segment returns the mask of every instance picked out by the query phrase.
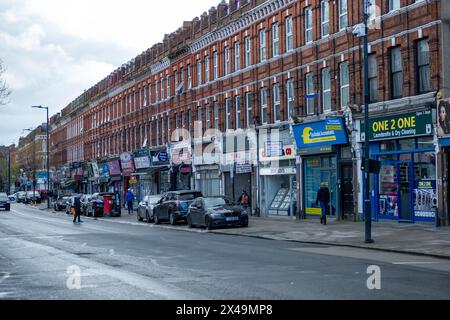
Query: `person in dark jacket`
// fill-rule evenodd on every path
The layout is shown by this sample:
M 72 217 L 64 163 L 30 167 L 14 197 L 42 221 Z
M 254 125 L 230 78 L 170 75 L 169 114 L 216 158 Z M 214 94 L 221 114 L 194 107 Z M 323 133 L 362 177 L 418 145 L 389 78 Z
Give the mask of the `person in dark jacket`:
M 77 217 L 78 219 L 78 223 L 83 223 L 83 221 L 81 221 L 81 205 L 80 196 L 79 198 L 78 196 L 74 198 L 74 205 L 75 213 L 73 223 L 76 223 Z
M 128 212 L 131 215 L 133 211 L 133 205 L 134 195 L 131 189 L 128 189 L 128 191 L 126 195 L 126 201 Z
M 326 183 L 321 183 L 321 186 L 317 193 L 316 205 L 318 205 L 319 203 L 322 212 L 321 217 L 321 224 L 322 224 L 326 225 L 327 223 L 326 216 L 330 201 L 330 192 L 328 188 Z

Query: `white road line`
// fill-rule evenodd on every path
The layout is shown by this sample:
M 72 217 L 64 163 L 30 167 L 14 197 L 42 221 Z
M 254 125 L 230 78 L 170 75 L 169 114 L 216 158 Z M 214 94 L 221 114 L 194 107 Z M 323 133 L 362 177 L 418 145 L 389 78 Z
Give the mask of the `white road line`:
M 441 262 L 422 262 L 416 261 L 418 262 L 396 262 L 392 264 L 397 265 L 411 265 L 428 264 L 438 264 Z

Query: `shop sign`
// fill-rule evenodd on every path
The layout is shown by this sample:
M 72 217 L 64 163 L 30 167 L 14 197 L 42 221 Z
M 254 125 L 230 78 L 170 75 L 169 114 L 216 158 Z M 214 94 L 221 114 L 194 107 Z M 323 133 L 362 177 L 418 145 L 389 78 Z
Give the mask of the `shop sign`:
M 298 148 L 313 148 L 343 144 L 347 144 L 348 140 L 344 123 L 342 118 L 335 118 L 313 123 L 299 124 L 293 126 L 293 131 L 297 144 Z
M 285 167 L 281 167 L 279 168 L 264 168 L 260 169 L 260 175 L 265 176 L 284 175 L 294 175 L 296 174 L 296 170 L 295 168 Z
M 445 99 L 447 100 L 442 100 L 438 101 L 437 128 L 437 133 L 438 137 L 450 137 L 450 99 Z
M 299 155 L 310 155 L 321 154 L 332 153 L 333 151 L 333 147 L 331 146 L 326 146 L 322 147 L 314 148 L 303 149 L 299 149 L 298 152 Z
M 271 141 L 265 143 L 265 156 L 268 157 L 280 157 L 284 155 L 283 152 L 283 142 L 279 141 Z
M 152 165 L 150 163 L 149 150 L 147 149 L 143 149 L 136 151 L 134 155 L 134 160 L 135 168 L 138 169 L 143 169 L 148 168 Z
M 99 170 L 97 162 L 93 162 L 92 165 L 92 169 L 94 178 L 99 178 Z
M 369 132 L 369 140 L 372 141 L 401 138 L 418 136 L 429 135 L 433 134 L 432 115 L 431 109 L 417 112 L 400 115 L 386 117 L 369 120 L 370 129 Z M 361 130 L 363 137 L 364 135 L 364 124 Z
M 169 157 L 167 152 L 165 151 L 152 151 L 150 152 L 151 160 L 151 164 L 152 166 L 156 166 L 169 165 Z
M 252 171 L 252 166 L 250 162 L 246 162 L 242 163 L 236 163 L 236 174 L 242 174 L 251 173 Z
M 415 217 L 421 219 L 435 219 L 437 210 L 437 201 L 436 184 L 436 180 L 421 180 L 415 182 L 414 197 L 414 207 Z
M 101 172 L 100 177 L 104 179 L 109 179 L 110 177 L 109 171 L 109 167 L 108 163 L 105 163 L 101 164 Z
M 120 157 L 122 171 L 124 174 L 128 174 L 133 173 L 135 169 L 134 167 L 134 163 L 132 157 L 133 156 L 129 153 L 122 153 Z
M 109 167 L 109 172 L 110 176 L 121 175 L 121 171 L 120 164 L 119 160 L 113 160 L 108 163 Z

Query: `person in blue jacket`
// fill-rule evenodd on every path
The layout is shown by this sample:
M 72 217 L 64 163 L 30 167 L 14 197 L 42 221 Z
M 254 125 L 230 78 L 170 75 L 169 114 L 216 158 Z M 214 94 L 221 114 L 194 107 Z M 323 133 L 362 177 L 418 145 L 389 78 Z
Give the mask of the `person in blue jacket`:
M 128 189 L 126 196 L 126 200 L 128 211 L 129 214 L 131 215 L 133 211 L 133 205 L 134 195 L 131 190 L 132 189 Z

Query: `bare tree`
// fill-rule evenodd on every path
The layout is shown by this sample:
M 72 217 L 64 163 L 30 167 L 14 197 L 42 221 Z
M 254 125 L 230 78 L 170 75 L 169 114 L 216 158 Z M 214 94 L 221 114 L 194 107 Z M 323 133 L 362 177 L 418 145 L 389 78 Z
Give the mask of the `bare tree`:
M 4 74 L 6 70 L 3 66 L 2 60 L 0 58 L 0 106 L 5 105 L 8 103 L 9 103 L 8 98 L 10 96 L 11 92 L 8 87 L 4 78 Z

